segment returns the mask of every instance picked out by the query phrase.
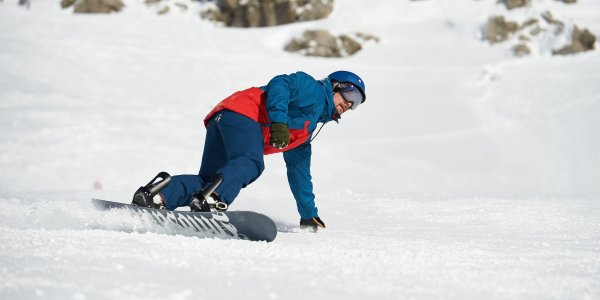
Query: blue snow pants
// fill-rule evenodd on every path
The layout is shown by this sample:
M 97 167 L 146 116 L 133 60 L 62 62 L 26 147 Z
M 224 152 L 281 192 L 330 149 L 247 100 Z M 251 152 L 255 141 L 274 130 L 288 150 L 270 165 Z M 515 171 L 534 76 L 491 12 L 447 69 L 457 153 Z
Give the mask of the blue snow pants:
M 208 123 L 203 155 L 199 175 L 181 175 L 173 176 L 170 183 L 161 193 L 166 203 L 166 208 L 170 210 L 180 207 L 189 205 L 193 196 L 200 191 L 206 188 L 213 182 L 217 175 L 223 175 L 223 182 L 214 190 L 220 197 L 222 201 L 230 205 L 238 195 L 241 189 L 245 187 L 257 179 L 264 169 L 263 140 L 261 125 L 257 122 L 243 115 L 227 110 L 219 111 Z

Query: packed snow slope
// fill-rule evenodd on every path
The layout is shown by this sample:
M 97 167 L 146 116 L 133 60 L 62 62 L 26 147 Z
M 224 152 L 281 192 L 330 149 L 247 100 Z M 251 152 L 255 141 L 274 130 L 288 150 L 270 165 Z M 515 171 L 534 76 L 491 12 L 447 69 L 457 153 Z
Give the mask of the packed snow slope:
M 489 15 L 502 14 L 521 20 L 548 10 L 557 18 L 600 33 L 600 1 L 582 0 L 570 6 L 554 0 L 533 0 L 530 7 L 509 12 L 494 0 L 478 1 L 338 0 L 329 19 L 268 28 L 248 29 L 224 28 L 198 18 L 199 3 L 191 2 L 189 11 L 160 16 L 141 1 L 127 0 L 124 12 L 108 15 L 76 15 L 60 8 L 58 1 L 32 1 L 30 11 L 17 6 L 17 0 L 0 1 L 0 217 L 0 299 L 369 299 L 600 299 L 600 107 L 600 51 L 557 57 L 549 54 L 555 42 L 543 41 L 530 57 L 513 58 L 508 43 L 491 46 L 480 37 Z M 295 204 L 288 187 L 282 155 L 267 156 L 265 174 L 243 192 L 230 209 L 259 211 L 275 219 L 280 231 L 274 243 L 195 238 L 165 234 L 119 212 L 99 213 L 89 205 L 92 197 L 128 202 L 134 190 L 162 170 L 175 174 L 197 173 L 204 141 L 203 117 L 217 102 L 237 90 L 266 84 L 274 75 L 302 70 L 319 79 L 340 68 L 355 71 L 367 81 L 367 102 L 357 110 L 346 113 L 339 124 L 327 124 L 313 143 L 312 173 L 319 213 L 329 228 L 316 234 L 299 231 Z M 340 59 L 310 58 L 283 52 L 284 43 L 306 30 L 323 28 L 335 33 L 364 32 L 378 36 L 382 41 L 369 43 L 356 56 Z

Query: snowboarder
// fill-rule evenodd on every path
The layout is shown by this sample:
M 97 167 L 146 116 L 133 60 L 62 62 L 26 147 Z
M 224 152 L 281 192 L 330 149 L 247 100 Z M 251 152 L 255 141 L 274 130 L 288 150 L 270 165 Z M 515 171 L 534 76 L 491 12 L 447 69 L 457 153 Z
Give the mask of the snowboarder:
M 294 196 L 301 219 L 300 226 L 314 230 L 326 227 L 318 215 L 318 210 L 315 204 L 310 169 L 311 147 L 311 137 L 318 123 L 326 123 L 333 120 L 337 122 L 341 115 L 350 109 L 354 110 L 365 101 L 365 85 L 362 79 L 354 73 L 346 71 L 336 71 L 320 81 L 303 72 L 276 76 L 266 86 L 254 87 L 234 93 L 216 105 L 203 121 L 207 131 L 199 175 L 181 175 L 173 176 L 159 193 L 151 192 L 152 188 L 148 185 L 140 188 L 135 192 L 132 203 L 143 207 L 164 208 L 169 210 L 188 205 L 192 211 L 225 211 L 238 195 L 241 189 L 255 181 L 261 174 L 264 169 L 264 155 L 282 152 L 286 165 L 289 185 Z

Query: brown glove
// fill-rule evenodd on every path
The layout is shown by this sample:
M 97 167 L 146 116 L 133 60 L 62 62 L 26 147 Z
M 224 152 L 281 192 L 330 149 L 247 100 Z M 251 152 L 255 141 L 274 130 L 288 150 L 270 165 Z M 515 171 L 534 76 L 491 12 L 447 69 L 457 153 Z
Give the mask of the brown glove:
M 270 144 L 273 147 L 281 149 L 287 147 L 290 141 L 290 132 L 287 124 L 283 123 L 279 123 L 275 122 L 277 123 L 272 123 L 270 129 L 271 129 Z

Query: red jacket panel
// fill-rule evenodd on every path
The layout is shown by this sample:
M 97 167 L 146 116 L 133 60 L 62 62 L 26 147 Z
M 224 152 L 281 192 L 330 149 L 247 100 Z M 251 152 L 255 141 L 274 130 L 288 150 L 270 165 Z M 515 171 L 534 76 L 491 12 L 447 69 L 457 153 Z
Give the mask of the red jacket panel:
M 220 111 L 226 109 L 243 115 L 261 124 L 262 128 L 264 147 L 263 153 L 266 155 L 269 154 L 287 151 L 299 146 L 308 140 L 310 136 L 309 129 L 310 122 L 308 119 L 304 124 L 304 128 L 300 129 L 290 129 L 290 142 L 288 146 L 282 149 L 275 148 L 269 145 L 270 137 L 270 122 L 267 115 L 266 106 L 266 94 L 259 88 L 254 87 L 241 91 L 239 91 L 224 99 L 214 107 L 204 119 L 205 127 L 212 117 Z

